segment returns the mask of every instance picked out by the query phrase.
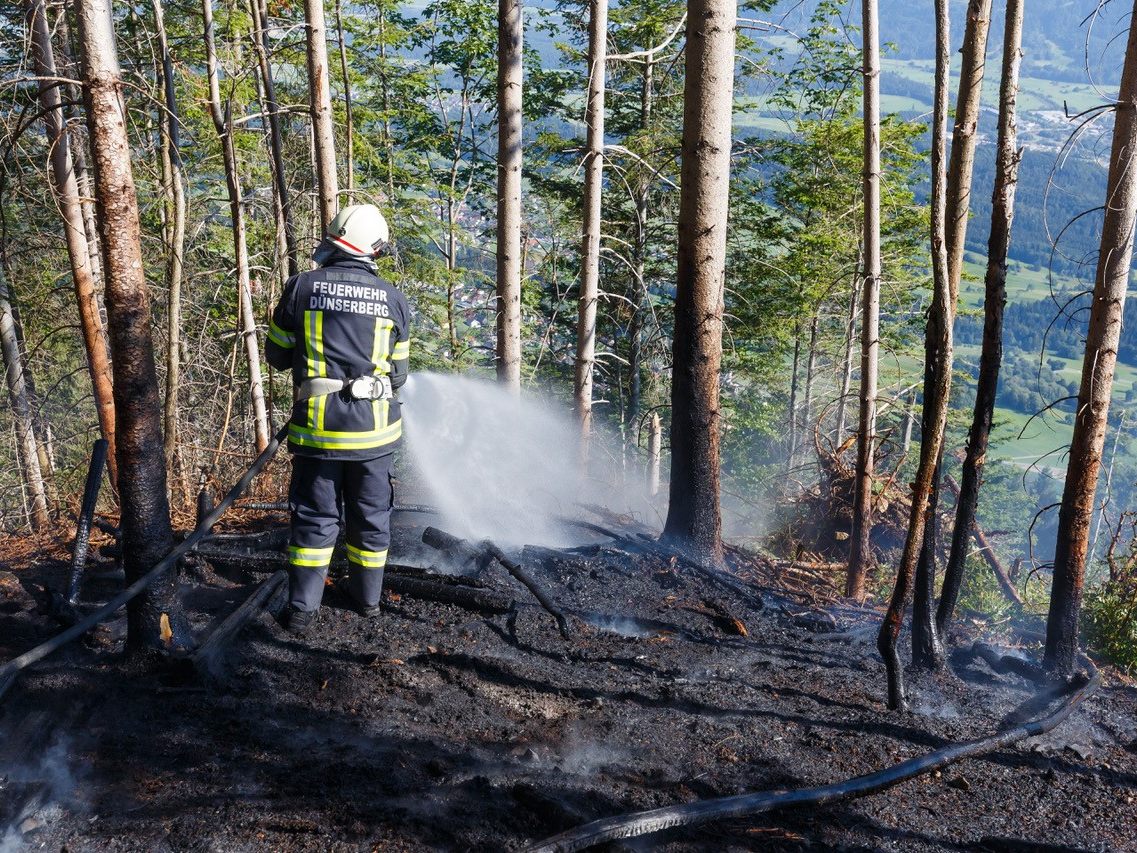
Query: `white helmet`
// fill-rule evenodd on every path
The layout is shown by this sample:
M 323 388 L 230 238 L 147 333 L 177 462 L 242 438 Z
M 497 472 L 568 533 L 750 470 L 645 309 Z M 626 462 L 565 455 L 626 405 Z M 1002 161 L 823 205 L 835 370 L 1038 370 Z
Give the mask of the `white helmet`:
M 389 242 L 389 229 L 385 219 L 377 207 L 371 204 L 349 205 L 341 209 L 328 225 L 325 238 L 342 251 L 353 256 L 369 259 L 379 254 Z

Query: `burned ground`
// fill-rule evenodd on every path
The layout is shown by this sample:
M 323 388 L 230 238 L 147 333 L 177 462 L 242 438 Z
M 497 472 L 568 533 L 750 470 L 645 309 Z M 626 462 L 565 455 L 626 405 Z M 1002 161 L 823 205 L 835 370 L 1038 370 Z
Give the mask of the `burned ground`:
M 24 675 L 0 706 L 0 827 L 8 827 L 0 849 L 135 850 L 509 850 L 585 821 L 627 811 L 769 788 L 815 786 L 875 770 L 946 744 L 989 734 L 1032 694 L 1031 685 L 956 653 L 953 673 L 914 683 L 911 714 L 883 711 L 883 669 L 873 646 L 880 613 L 843 607 L 813 608 L 780 583 L 767 563 L 735 557 L 735 572 L 764 602 L 712 581 L 673 557 L 597 537 L 576 553 L 527 552 L 523 562 L 570 615 L 570 638 L 498 564 L 486 570 L 480 582 L 518 602 L 515 612 L 491 615 L 409 597 L 388 595 L 383 615 L 369 622 L 330 599 L 312 636 L 290 638 L 264 613 L 208 668 L 125 666 L 117 653 L 122 627 L 115 622 Z M 1137 688 L 1109 671 L 1105 686 L 1057 731 L 874 796 L 825 809 L 791 810 L 628 842 L 624 849 L 709 850 L 1031 850 L 1042 849 L 1137 850 Z M 273 566 L 264 561 L 198 563 L 185 573 L 185 596 L 199 632 L 237 605 Z M 16 589 L 0 605 L 0 653 L 7 660 L 58 629 Z M 66 563 L 48 550 L 32 553 L 10 541 L 5 564 L 25 591 L 64 583 Z M 397 513 L 393 561 L 425 567 L 437 557 L 417 543 L 429 515 Z M 103 599 L 122 582 L 109 578 L 88 583 L 89 598 Z M 964 623 L 957 638 L 964 648 L 978 628 Z M 266 514 L 254 526 L 281 524 Z

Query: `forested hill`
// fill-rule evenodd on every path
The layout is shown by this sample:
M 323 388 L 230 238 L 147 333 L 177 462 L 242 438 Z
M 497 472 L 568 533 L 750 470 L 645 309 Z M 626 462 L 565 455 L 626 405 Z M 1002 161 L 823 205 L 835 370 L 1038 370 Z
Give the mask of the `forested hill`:
M 1099 215 L 1091 212 L 1102 203 L 1111 119 L 1108 112 L 1089 125 L 1070 143 L 1082 120 L 1073 117 L 1114 97 L 1124 43 L 1114 37 L 1125 28 L 1123 11 L 1108 5 L 1094 15 L 1096 3 L 1067 1 L 1046 4 L 1046 14 L 1025 16 L 1019 112 L 1019 141 L 1024 150 L 1010 257 L 1024 265 L 1070 277 L 1091 275 Z M 925 119 L 930 115 L 935 34 L 933 18 L 926 7 L 898 0 L 882 0 L 880 12 L 882 41 L 890 46 L 882 60 L 882 109 L 909 119 Z M 985 256 L 993 178 L 995 125 L 1003 30 L 1002 12 L 997 8 L 993 10 L 988 46 L 988 71 L 985 82 L 972 199 L 972 220 L 967 239 L 968 250 Z M 807 25 L 820 0 L 803 3 L 780 2 L 765 18 L 795 33 Z M 951 39 L 954 50 L 961 42 L 967 7 L 965 0 L 953 0 L 951 7 Z M 859 4 L 844 6 L 849 26 L 859 26 Z M 759 121 L 757 128 L 772 129 L 770 124 Z M 958 72 L 958 50 L 952 56 Z M 1059 290 L 1071 284 L 1060 282 Z

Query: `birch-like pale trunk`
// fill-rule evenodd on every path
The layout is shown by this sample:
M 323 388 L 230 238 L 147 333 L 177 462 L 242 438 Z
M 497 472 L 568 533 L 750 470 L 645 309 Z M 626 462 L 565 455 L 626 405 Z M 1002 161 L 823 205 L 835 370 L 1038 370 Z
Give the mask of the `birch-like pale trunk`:
M 632 316 L 629 325 L 629 359 L 628 363 L 629 387 L 626 425 L 639 429 L 639 414 L 642 403 L 642 378 L 643 338 L 645 322 L 650 306 L 645 272 L 647 248 L 650 190 L 650 177 L 645 174 L 640 179 L 636 194 L 635 236 L 633 249 Z M 640 129 L 646 133 L 650 125 L 654 96 L 654 74 L 655 56 L 650 45 L 642 67 L 641 87 L 641 116 Z
M 952 344 L 950 293 L 946 239 L 946 177 L 945 170 L 948 82 L 950 70 L 948 0 L 936 0 L 936 56 L 931 158 L 932 185 L 930 234 L 934 293 L 925 335 L 925 392 L 920 460 L 913 485 L 912 504 L 905 543 L 892 595 L 877 638 L 877 645 L 886 665 L 888 681 L 888 707 L 896 711 L 905 705 L 903 677 L 897 646 L 902 620 L 912 595 L 917 565 L 923 544 L 929 504 L 943 440 L 950 387 L 950 371 L 940 370 L 930 388 L 928 381 L 938 362 L 950 364 Z
M 346 169 L 346 190 L 349 195 L 354 191 L 354 128 L 352 92 L 342 14 L 342 0 L 335 0 L 335 13 L 337 32 L 338 51 L 343 85 L 343 96 L 345 111 L 345 130 L 344 134 Z
M 101 293 L 103 285 L 103 267 L 100 242 L 95 219 L 95 207 L 93 187 L 86 150 L 85 134 L 76 134 L 73 129 L 69 138 L 72 163 L 78 189 L 90 259 L 90 272 L 96 293 Z M 73 56 L 74 51 L 72 33 L 68 23 L 67 9 L 62 8 L 56 20 L 56 26 L 59 36 L 57 43 L 65 77 L 78 78 L 80 74 L 79 68 Z M 64 111 L 69 122 L 75 121 L 82 98 L 80 86 L 73 83 L 65 83 L 63 90 L 71 106 Z M 115 454 L 108 450 L 108 466 L 114 464 Z M 104 329 L 104 343 L 107 336 Z
M 809 441 L 809 433 L 813 425 L 813 397 L 818 347 L 819 315 L 816 309 L 811 319 L 808 350 L 805 371 L 801 426 L 799 433 L 799 442 L 802 447 L 807 446 Z
M 87 119 L 94 171 L 97 210 L 105 264 L 105 290 L 114 372 L 114 388 L 124 564 L 128 585 L 150 570 L 173 547 L 162 439 L 161 410 L 150 315 L 150 295 L 145 281 L 138 205 L 131 163 L 132 154 L 121 92 L 124 86 L 118 62 L 109 0 L 76 0 Z M 167 650 L 185 648 L 193 641 L 177 596 L 177 571 L 174 567 L 128 605 L 128 646 L 151 646 Z
M 846 582 L 846 595 L 861 602 L 865 594 L 865 581 L 871 558 L 872 506 L 872 487 L 875 464 L 876 402 L 878 383 L 880 279 L 882 267 L 880 237 L 880 72 L 878 0 L 862 0 L 863 85 L 863 251 L 861 360 L 855 489 L 850 540 L 850 551 Z
M 179 113 L 162 0 L 153 0 L 153 9 L 160 56 L 161 79 L 165 107 L 160 122 L 162 143 L 167 153 L 163 158 L 165 191 L 169 226 L 166 265 L 166 283 L 168 292 L 167 315 L 167 368 L 164 407 L 164 450 L 168 468 L 174 471 L 177 452 L 179 391 L 181 379 L 180 367 L 181 293 L 184 265 L 186 206 L 183 168 L 180 151 Z
M 735 0 L 689 0 L 686 52 L 673 359 L 671 429 L 672 458 L 668 513 L 662 537 L 684 548 L 694 558 L 710 565 L 722 562 L 719 449 L 721 418 L 719 398 L 728 213 L 737 5 Z
M 834 448 L 840 448 L 844 442 L 847 422 L 848 400 L 850 392 L 852 377 L 853 354 L 856 338 L 856 318 L 860 279 L 859 273 L 855 273 L 850 293 L 845 328 L 845 339 L 841 371 L 841 382 L 835 417 Z
M 975 150 L 978 139 L 978 123 L 986 60 L 986 52 L 991 13 L 992 0 L 969 0 L 961 51 L 962 57 L 946 185 L 946 242 L 948 254 L 948 270 L 951 292 L 953 319 L 958 298 L 969 213 Z
M 599 291 L 599 259 L 602 222 L 601 214 L 605 129 L 605 102 L 608 0 L 589 0 L 588 82 L 585 119 L 587 132 L 584 166 L 583 211 L 581 246 L 581 281 L 578 308 L 577 342 L 574 383 L 574 401 L 581 432 L 582 452 L 587 456 L 592 417 L 592 405 L 595 363 L 597 306 Z
M 250 9 L 254 32 L 253 39 L 264 102 L 264 109 L 268 117 L 267 131 L 274 190 L 274 201 L 278 223 L 278 231 L 282 230 L 282 235 L 278 235 L 278 240 L 283 240 L 287 264 L 287 277 L 292 277 L 299 271 L 294 220 L 284 164 L 283 143 L 279 105 L 276 94 L 275 82 L 270 59 L 270 45 L 268 32 L 266 0 L 249 0 Z
M 521 169 L 522 165 L 523 23 L 521 0 L 499 0 L 498 37 L 498 73 L 497 86 L 499 131 L 498 135 L 496 307 L 497 311 L 497 379 L 513 393 L 520 393 L 521 341 Z
M 117 460 L 115 456 L 115 421 L 112 370 L 108 356 L 107 336 L 100 314 L 91 264 L 92 260 L 65 121 L 59 87 L 51 79 L 57 75 L 45 0 L 26 0 L 26 18 L 32 45 L 32 55 L 37 75 L 42 78 L 39 85 L 39 99 L 48 140 L 53 193 L 62 218 L 80 324 L 101 436 L 109 442 L 108 468 L 112 484 L 117 481 Z
M 937 627 L 945 636 L 957 603 L 971 537 L 976 530 L 976 515 L 980 484 L 993 422 L 996 395 L 1002 356 L 1003 319 L 1006 297 L 1007 259 L 1010 244 L 1019 164 L 1022 155 L 1017 146 L 1017 100 L 1022 52 L 1023 0 L 1007 0 L 1005 19 L 995 175 L 985 283 L 984 328 L 974 409 L 962 472 L 951 543 L 937 614 Z
M 330 75 L 327 51 L 327 31 L 323 0 L 304 0 L 306 24 L 306 51 L 312 133 L 315 152 L 316 177 L 321 233 L 338 211 L 338 197 L 339 189 L 336 162 L 333 117 L 330 88 Z
M 26 383 L 26 367 L 20 345 L 16 318 L 9 298 L 6 277 L 0 271 L 0 353 L 3 357 L 6 382 L 17 441 L 20 473 L 28 498 L 28 522 L 34 531 L 45 530 L 50 524 L 46 489 L 38 450 L 39 446 Z
M 1095 495 L 1107 428 L 1111 394 L 1133 253 L 1134 224 L 1137 217 L 1137 29 L 1137 2 L 1134 3 L 1116 111 L 1098 262 L 1076 416 L 1059 519 L 1047 629 L 1045 663 L 1053 672 L 1072 673 L 1077 659 L 1079 617 Z
M 223 111 L 220 93 L 218 62 L 215 44 L 212 8 L 212 0 L 202 0 L 204 35 L 211 117 L 222 148 L 231 218 L 237 276 L 239 324 L 245 346 L 249 375 L 249 390 L 254 416 L 255 447 L 258 454 L 265 449 L 270 437 L 260 363 L 260 351 L 251 296 L 251 286 L 245 217 L 230 115 L 228 109 Z

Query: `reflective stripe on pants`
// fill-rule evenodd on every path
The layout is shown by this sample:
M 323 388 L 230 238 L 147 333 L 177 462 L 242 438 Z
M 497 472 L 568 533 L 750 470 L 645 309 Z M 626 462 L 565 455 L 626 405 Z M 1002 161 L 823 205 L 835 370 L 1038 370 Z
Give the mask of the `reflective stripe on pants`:
M 291 540 L 289 552 L 290 603 L 299 610 L 316 610 L 320 604 L 333 548 L 340 529 L 341 517 L 346 521 L 349 569 L 348 591 L 363 605 L 372 606 L 379 602 L 390 540 L 389 524 L 393 497 L 391 482 L 393 455 L 388 454 L 371 460 L 357 461 L 333 460 L 294 455 L 290 490 Z

